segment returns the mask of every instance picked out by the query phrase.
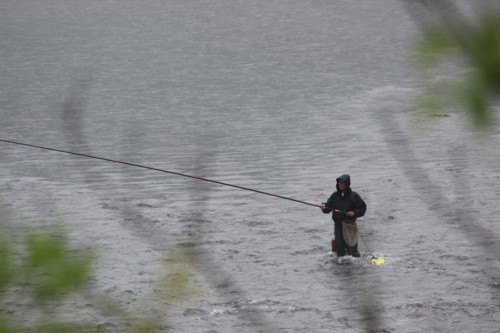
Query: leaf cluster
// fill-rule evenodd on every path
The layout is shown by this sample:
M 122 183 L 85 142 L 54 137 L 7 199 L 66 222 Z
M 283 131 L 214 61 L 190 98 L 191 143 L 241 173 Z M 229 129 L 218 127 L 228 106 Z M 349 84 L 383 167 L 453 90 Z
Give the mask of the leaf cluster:
M 21 247 L 15 246 L 5 239 L 0 240 L 0 295 L 4 301 L 0 306 L 0 333 L 18 333 L 23 332 L 46 333 L 74 333 L 107 332 L 107 330 L 97 327 L 95 323 L 73 322 L 68 323 L 57 319 L 51 311 L 67 297 L 80 291 L 89 280 L 94 259 L 93 255 L 90 250 L 72 249 L 69 245 L 67 235 L 60 233 L 31 233 L 26 236 Z M 129 328 L 132 333 L 151 333 L 155 331 L 154 327 L 149 323 L 142 323 Z M 18 304 L 26 303 L 26 307 L 18 307 L 27 313 L 19 314 L 8 306 L 7 298 L 15 298 L 14 303 Z M 38 312 L 39 319 L 27 324 L 25 319 Z
M 0 317 L 0 333 L 32 331 L 36 332 L 90 332 L 92 328 L 79 324 L 69 324 L 48 320 L 49 315 L 47 311 L 49 303 L 59 301 L 66 296 L 76 291 L 88 281 L 88 277 L 91 269 L 92 254 L 81 251 L 71 252 L 65 235 L 58 233 L 51 234 L 31 233 L 24 240 L 24 248 L 21 255 L 15 252 L 9 240 L 0 240 L 0 291 L 3 297 L 9 289 L 17 290 L 17 298 L 26 298 L 31 307 L 43 314 L 43 321 L 32 327 L 25 327 L 23 323 L 17 322 L 12 318 Z M 3 313 L 12 313 L 11 309 L 6 309 L 1 308 Z
M 420 106 L 433 113 L 446 106 L 463 106 L 471 117 L 475 125 L 482 127 L 489 124 L 492 120 L 491 107 L 500 94 L 500 12 L 493 11 L 485 13 L 474 23 L 463 20 L 444 20 L 439 24 L 431 26 L 425 28 L 421 37 L 417 42 L 417 59 L 422 66 L 433 74 L 439 65 L 447 61 L 455 64 L 456 70 L 459 74 L 459 78 L 455 80 L 440 81 L 429 84 L 421 100 Z

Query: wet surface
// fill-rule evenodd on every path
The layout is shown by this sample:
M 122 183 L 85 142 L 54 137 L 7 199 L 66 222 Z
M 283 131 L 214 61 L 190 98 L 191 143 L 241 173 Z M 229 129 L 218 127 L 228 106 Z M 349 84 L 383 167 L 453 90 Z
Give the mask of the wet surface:
M 1 139 L 16 140 L 200 176 L 319 204 L 332 193 L 336 176 L 349 172 L 353 187 L 369 205 L 362 228 L 361 258 L 338 263 L 329 251 L 333 228 L 330 218 L 314 207 L 249 192 L 122 165 L 0 143 L 0 205 L 3 234 L 18 234 L 29 228 L 63 225 L 75 243 L 98 250 L 100 259 L 89 291 L 111 297 L 145 317 L 153 316 L 159 328 L 170 326 L 184 332 L 333 332 L 494 332 L 499 325 L 499 217 L 500 171 L 498 166 L 500 135 L 495 128 L 478 137 L 467 130 L 467 120 L 458 112 L 424 121 L 420 115 L 405 111 L 421 84 L 408 67 L 408 48 L 416 29 L 398 1 L 388 1 L 383 7 L 371 1 L 350 2 L 256 1 L 163 1 L 117 3 L 109 1 L 27 1 L 24 6 L 9 0 L 0 4 L 1 43 L 0 78 Z M 175 248 L 199 253 L 189 265 L 192 295 L 185 301 L 169 300 L 162 288 L 166 257 Z M 77 317 L 93 312 L 95 305 L 89 300 L 72 302 Z M 103 327 L 120 327 L 115 319 L 87 316 Z M 371 254 L 385 259 L 384 266 L 369 265 Z

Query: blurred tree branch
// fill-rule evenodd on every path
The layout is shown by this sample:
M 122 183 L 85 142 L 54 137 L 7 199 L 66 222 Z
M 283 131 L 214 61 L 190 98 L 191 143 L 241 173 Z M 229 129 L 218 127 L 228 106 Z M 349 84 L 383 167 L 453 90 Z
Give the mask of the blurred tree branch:
M 436 77 L 435 71 L 440 64 L 454 65 L 454 73 L 446 73 L 447 80 L 430 83 L 419 102 L 419 108 L 434 112 L 448 106 L 458 106 L 466 111 L 476 126 L 482 128 L 492 123 L 492 107 L 498 100 L 500 96 L 500 6 L 497 2 L 481 1 L 475 2 L 471 10 L 466 11 L 460 7 L 457 2 L 446 0 L 435 1 L 421 0 L 403 0 L 409 12 L 422 29 L 422 34 L 417 43 L 417 60 L 424 72 Z M 450 74 L 459 74 L 458 77 L 450 77 Z
M 417 45 L 417 59 L 422 69 L 432 78 L 427 78 L 428 85 L 419 100 L 419 107 L 427 111 L 435 112 L 453 106 L 463 109 L 470 117 L 472 122 L 477 128 L 482 129 L 493 124 L 493 109 L 500 99 L 500 2 L 481 1 L 468 3 L 473 6 L 467 10 L 459 6 L 459 2 L 447 0 L 434 1 L 424 0 L 403 0 L 409 12 L 423 30 Z M 446 222 L 459 224 L 461 230 L 488 254 L 498 253 L 498 242 L 486 241 L 495 237 L 489 229 L 474 223 L 474 218 L 465 207 L 458 207 L 451 202 L 446 194 L 451 190 L 437 187 L 430 191 L 424 186 L 432 181 L 429 173 L 418 167 L 419 161 L 412 150 L 411 143 L 392 115 L 383 111 L 382 123 L 393 131 L 386 139 L 391 148 L 391 152 L 404 172 L 428 206 L 437 206 L 439 216 Z M 450 65 L 454 66 L 455 72 L 445 72 L 446 81 L 435 83 L 436 70 L 439 65 Z M 482 262 L 484 270 L 492 281 L 498 280 L 498 271 Z M 461 150 L 450 150 L 450 157 L 464 154 Z M 464 186 L 462 182 L 456 186 L 457 195 Z M 491 288 L 492 294 L 498 295 L 498 288 Z

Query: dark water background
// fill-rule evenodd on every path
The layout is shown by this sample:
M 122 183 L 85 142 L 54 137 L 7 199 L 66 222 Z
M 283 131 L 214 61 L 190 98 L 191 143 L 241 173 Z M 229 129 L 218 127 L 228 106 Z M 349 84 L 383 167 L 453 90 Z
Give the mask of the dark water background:
M 383 256 L 387 264 L 377 267 L 360 260 L 348 265 L 336 265 L 328 251 L 333 227 L 329 218 L 314 207 L 226 187 L 119 165 L 1 143 L 0 148 L 0 201 L 5 232 L 15 232 L 31 225 L 64 224 L 74 241 L 97 248 L 101 253 L 93 289 L 183 332 L 255 332 L 261 330 L 285 332 L 497 332 L 499 325 L 499 254 L 498 198 L 500 193 L 499 132 L 493 128 L 481 137 L 470 133 L 464 116 L 448 109 L 449 116 L 425 121 L 407 109 L 423 82 L 409 63 L 411 45 L 419 30 L 400 1 L 219 1 L 45 1 L 0 1 L 0 137 L 192 174 L 317 203 L 332 193 L 336 176 L 349 172 L 353 188 L 361 194 L 369 206 L 361 232 L 368 245 L 360 244 L 363 254 Z M 193 288 L 197 296 L 174 307 L 166 305 L 158 279 L 166 252 L 178 246 L 195 246 L 203 255 L 195 268 Z M 118 324 L 111 319 L 92 316 L 93 304 L 82 305 L 75 299 L 78 317 L 111 327 Z

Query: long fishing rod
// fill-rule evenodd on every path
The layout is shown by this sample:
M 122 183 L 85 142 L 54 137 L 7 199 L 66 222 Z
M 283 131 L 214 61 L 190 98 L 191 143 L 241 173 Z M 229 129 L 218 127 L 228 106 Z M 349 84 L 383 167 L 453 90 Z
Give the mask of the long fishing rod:
M 0 142 L 28 147 L 50 151 L 74 155 L 82 157 L 94 159 L 126 165 L 170 174 L 208 182 L 240 189 L 266 195 L 316 207 L 323 208 L 323 206 L 283 196 L 250 188 L 218 181 L 201 177 L 181 173 L 157 168 L 151 167 L 133 163 L 116 160 L 87 154 L 58 149 L 20 142 L 10 140 L 0 139 Z M 380 265 L 384 263 L 384 259 L 375 257 L 371 252 L 362 236 L 360 235 L 361 239 L 365 244 L 372 256 L 370 263 Z M 330 209 L 337 212 L 344 213 L 346 212 L 325 206 L 324 208 Z
M 0 142 L 40 149 L 50 151 L 74 155 L 82 157 L 94 159 L 126 165 L 141 168 L 175 175 L 222 185 L 266 195 L 312 206 L 321 208 L 321 206 L 316 204 L 303 201 L 292 198 L 279 195 L 250 188 L 214 180 L 167 170 L 151 167 L 133 163 L 127 162 L 81 153 L 47 147 L 31 144 L 9 140 L 0 139 Z

